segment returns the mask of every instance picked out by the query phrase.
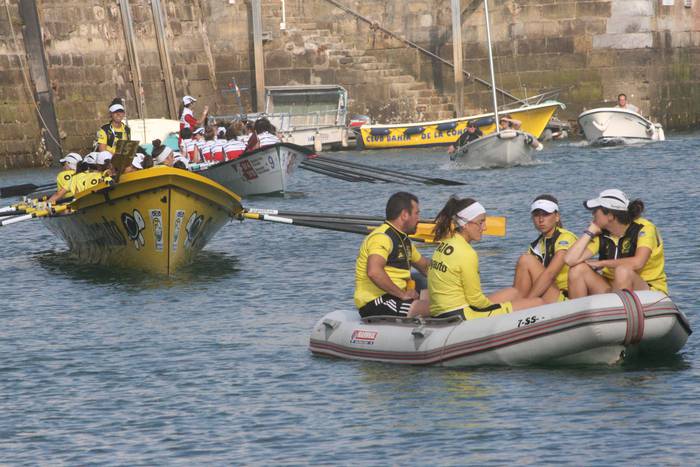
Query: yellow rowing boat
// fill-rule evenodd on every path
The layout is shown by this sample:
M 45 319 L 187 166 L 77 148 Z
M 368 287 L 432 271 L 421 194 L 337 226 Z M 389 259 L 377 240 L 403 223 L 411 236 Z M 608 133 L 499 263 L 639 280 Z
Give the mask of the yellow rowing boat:
M 66 242 L 68 246 L 82 261 L 137 269 L 164 274 L 171 274 L 179 267 L 191 261 L 196 253 L 201 250 L 221 227 L 242 211 L 239 196 L 214 181 L 188 171 L 163 167 L 157 167 L 123 175 L 118 183 L 110 186 L 104 183 L 77 195 L 66 213 L 42 218 L 49 230 Z
M 474 121 L 485 135 L 494 132 L 496 127 L 493 113 L 482 114 L 446 120 L 419 123 L 376 125 L 363 125 L 360 130 L 361 137 L 358 141 L 358 147 L 366 149 L 382 149 L 406 147 L 422 147 L 453 144 L 466 129 L 469 122 Z M 540 104 L 526 106 L 506 111 L 499 111 L 499 115 L 508 115 L 522 122 L 521 130 L 531 134 L 539 138 L 548 123 L 558 108 L 565 108 L 564 104 L 557 101 L 547 101 Z

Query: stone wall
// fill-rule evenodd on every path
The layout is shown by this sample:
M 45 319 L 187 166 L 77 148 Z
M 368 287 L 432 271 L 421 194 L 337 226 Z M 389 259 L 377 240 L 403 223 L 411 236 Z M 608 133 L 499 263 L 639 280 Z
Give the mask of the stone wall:
M 568 105 L 562 116 L 573 120 L 581 110 L 610 103 L 620 91 L 669 129 L 698 127 L 700 118 L 700 0 L 687 9 L 682 0 L 665 7 L 660 0 L 505 0 L 491 3 L 497 85 L 523 98 L 549 88 L 561 88 L 560 100 Z M 341 84 L 350 91 L 350 112 L 369 113 L 376 120 L 443 118 L 452 111 L 453 70 L 383 32 L 382 27 L 452 62 L 450 0 L 336 0 L 373 23 L 368 23 L 325 0 L 285 0 L 286 28 L 281 30 L 281 0 L 262 0 L 267 85 L 302 84 Z M 150 0 L 129 0 L 142 83 L 140 87 L 128 58 L 119 0 L 35 0 L 39 11 L 48 70 L 63 149 L 85 152 L 94 139 L 95 130 L 108 119 L 106 108 L 114 96 L 125 97 L 129 117 L 167 117 L 169 113 L 165 83 Z M 160 0 L 166 18 L 165 27 L 176 97 L 191 93 L 199 99 L 197 113 L 207 104 L 215 114 L 237 113 L 241 110 L 228 85 L 234 77 L 242 90 L 242 111 L 253 111 L 255 87 L 250 0 Z M 11 0 L 0 8 L 0 168 L 44 164 L 39 120 L 33 103 L 33 85 L 26 65 L 21 18 L 17 6 L 19 0 Z M 488 79 L 482 0 L 462 0 L 464 70 Z M 465 103 L 470 112 L 489 108 L 491 95 L 483 85 L 466 82 Z M 143 99 L 143 116 L 137 113 L 137 99 Z M 22 69 L 30 79 L 27 86 Z

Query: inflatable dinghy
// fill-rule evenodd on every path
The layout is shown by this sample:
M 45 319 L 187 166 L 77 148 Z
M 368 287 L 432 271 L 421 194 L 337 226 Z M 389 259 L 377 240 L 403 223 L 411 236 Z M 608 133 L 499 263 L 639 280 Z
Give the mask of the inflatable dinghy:
M 426 319 L 387 317 L 360 318 L 356 310 L 334 311 L 321 318 L 313 328 L 310 340 L 310 349 L 314 354 L 353 359 L 406 364 L 456 366 L 499 365 L 518 366 L 539 364 L 614 364 L 641 353 L 657 357 L 674 354 L 683 347 L 692 331 L 686 318 L 669 297 L 660 292 L 648 291 L 626 291 L 590 296 L 523 310 L 506 315 L 467 321 L 457 317 L 441 319 Z

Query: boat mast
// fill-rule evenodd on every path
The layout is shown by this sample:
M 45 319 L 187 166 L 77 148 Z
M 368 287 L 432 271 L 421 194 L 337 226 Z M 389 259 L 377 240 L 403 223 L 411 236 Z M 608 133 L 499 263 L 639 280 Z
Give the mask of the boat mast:
M 489 61 L 491 81 L 492 96 L 493 100 L 494 116 L 496 128 L 496 133 L 500 133 L 497 99 L 496 91 L 495 86 L 495 80 L 493 59 L 491 39 L 490 28 L 490 24 L 488 8 L 488 0 L 484 0 L 484 9 L 486 21 L 486 27 L 488 50 Z

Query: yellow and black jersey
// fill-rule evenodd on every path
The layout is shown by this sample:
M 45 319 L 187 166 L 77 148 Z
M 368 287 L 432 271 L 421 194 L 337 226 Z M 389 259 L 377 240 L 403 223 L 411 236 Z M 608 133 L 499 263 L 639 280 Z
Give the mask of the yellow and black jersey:
M 535 241 L 530 244 L 529 253 L 537 257 L 546 269 L 548 267 L 556 253 L 563 250 L 567 250 L 576 242 L 577 238 L 572 232 L 560 227 L 555 227 L 553 234 L 548 238 L 541 234 Z M 559 290 L 566 291 L 568 288 L 568 275 L 569 267 L 565 263 L 555 279 L 555 283 Z
M 106 144 L 106 150 L 113 154 L 116 152 L 116 145 L 119 140 L 123 140 L 127 141 L 130 140 L 130 129 L 126 124 L 122 124 L 121 128 L 115 129 L 110 122 L 102 126 L 97 133 L 97 144 Z
M 639 273 L 640 276 L 651 288 L 668 294 L 667 280 L 664 268 L 664 248 L 662 239 L 655 225 L 646 219 L 638 218 L 630 224 L 623 236 L 619 238 L 612 236 L 608 231 L 604 231 L 590 242 L 587 247 L 594 255 L 598 254 L 598 260 L 627 258 L 635 256 L 637 248 L 644 247 L 651 249 L 651 255 Z M 602 275 L 611 281 L 614 277 L 614 269 L 608 268 L 603 268 Z
M 72 178 L 70 186 L 70 190 L 73 194 L 77 194 L 81 192 L 94 187 L 104 180 L 104 178 L 102 174 L 98 172 L 83 172 L 75 174 Z
M 56 178 L 57 184 L 57 191 L 62 191 L 60 190 L 66 189 L 67 191 L 64 197 L 68 197 L 73 196 L 72 190 L 71 192 L 70 187 L 72 177 L 75 173 L 75 170 L 69 169 L 68 170 L 64 170 L 58 173 Z
M 354 303 L 358 309 L 373 300 L 387 293 L 377 286 L 367 275 L 368 256 L 375 254 L 380 256 L 386 260 L 385 271 L 394 284 L 401 289 L 405 290 L 410 276 L 411 263 L 415 263 L 421 259 L 421 255 L 412 243 L 407 235 L 387 222 L 371 232 L 362 242 L 356 263 Z

